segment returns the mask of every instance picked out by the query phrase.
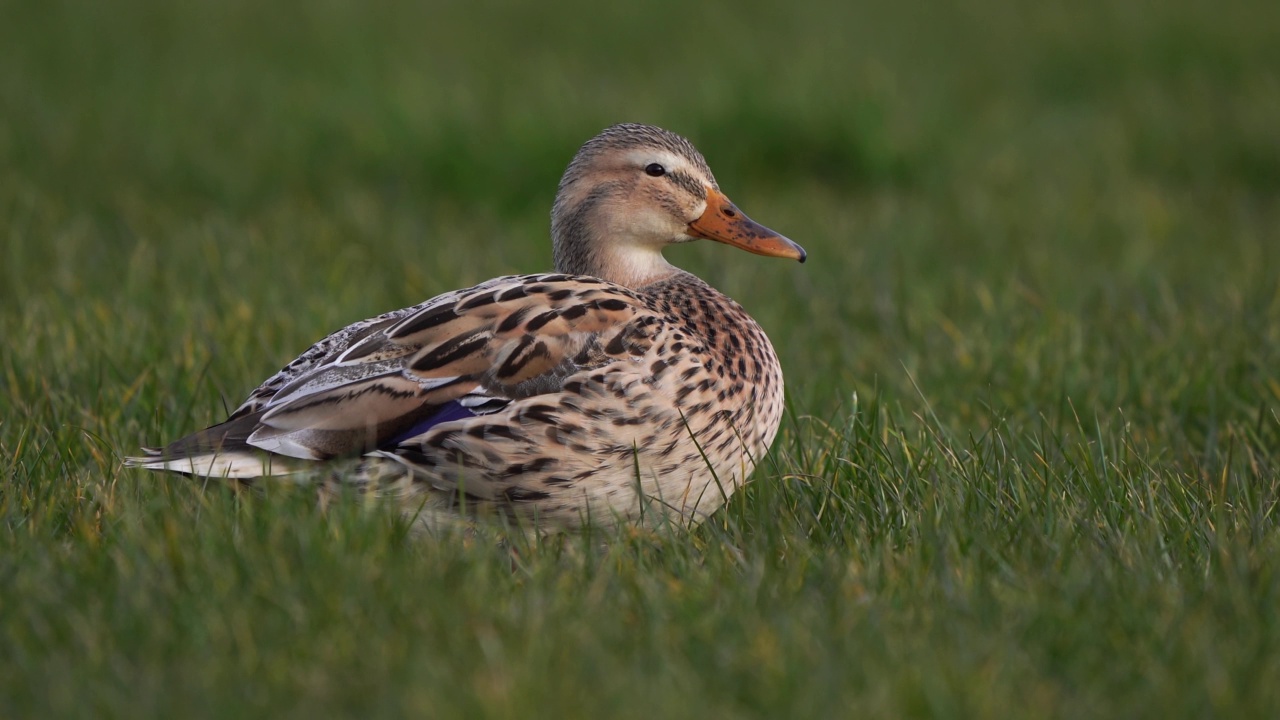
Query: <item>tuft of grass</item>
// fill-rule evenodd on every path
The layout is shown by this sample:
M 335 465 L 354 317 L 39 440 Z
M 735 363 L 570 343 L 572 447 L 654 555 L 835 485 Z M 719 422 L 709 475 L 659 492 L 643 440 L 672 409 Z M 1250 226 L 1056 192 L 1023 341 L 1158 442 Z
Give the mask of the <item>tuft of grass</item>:
M 326 2 L 170 4 L 130 0 L 96 7 L 74 2 L 0 3 L 0 703 L 1 717 L 489 716 L 650 717 L 1271 717 L 1280 712 L 1280 281 L 1279 13 L 1275 3 L 967 3 L 963 8 L 749 3 L 549 6 Z M 687 135 L 704 151 L 724 188 L 750 215 L 806 245 L 813 262 L 796 268 L 711 247 L 678 247 L 670 256 L 743 302 L 773 338 L 786 371 L 790 412 L 777 443 L 749 486 L 694 533 L 632 529 L 500 542 L 501 527 L 413 540 L 393 511 L 353 503 L 318 512 L 309 493 L 279 486 L 257 497 L 210 484 L 122 471 L 119 456 L 219 420 L 257 382 L 332 328 L 499 274 L 550 268 L 547 217 L 557 177 L 580 142 L 616 121 L 652 121 Z

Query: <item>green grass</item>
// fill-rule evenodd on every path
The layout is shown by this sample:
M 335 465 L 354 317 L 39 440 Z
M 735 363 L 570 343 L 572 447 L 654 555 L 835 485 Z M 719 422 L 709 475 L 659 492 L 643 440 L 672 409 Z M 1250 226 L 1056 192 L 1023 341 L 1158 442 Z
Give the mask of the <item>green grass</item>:
M 1280 28 L 1276 2 L 1024 3 L 984 0 L 959 6 L 822 2 L 786 10 L 765 2 L 658 5 L 370 2 L 5 2 L 0 17 L 0 717 L 377 717 L 1273 717 L 1280 713 Z M 550 268 L 547 217 L 557 177 L 578 145 L 605 125 L 622 120 L 655 122 L 691 137 L 706 154 L 723 187 L 749 214 L 806 245 L 812 261 L 799 267 L 703 244 L 670 255 L 747 305 L 775 341 L 787 375 L 791 414 L 756 481 L 696 533 L 588 535 L 502 547 L 488 534 L 413 541 L 391 511 L 351 506 L 321 515 L 306 494 L 280 489 L 257 498 L 120 468 L 119 456 L 217 421 L 261 379 L 332 328 L 496 275 Z

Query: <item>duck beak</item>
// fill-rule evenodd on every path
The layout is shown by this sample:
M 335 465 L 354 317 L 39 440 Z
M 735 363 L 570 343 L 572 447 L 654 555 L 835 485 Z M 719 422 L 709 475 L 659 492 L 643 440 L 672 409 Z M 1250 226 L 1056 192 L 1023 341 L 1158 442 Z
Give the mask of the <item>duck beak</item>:
M 689 236 L 718 241 L 760 255 L 793 259 L 803 263 L 808 255 L 802 247 L 785 237 L 752 220 L 743 213 L 723 194 L 716 189 L 708 188 L 706 201 L 707 205 L 703 214 L 687 226 Z

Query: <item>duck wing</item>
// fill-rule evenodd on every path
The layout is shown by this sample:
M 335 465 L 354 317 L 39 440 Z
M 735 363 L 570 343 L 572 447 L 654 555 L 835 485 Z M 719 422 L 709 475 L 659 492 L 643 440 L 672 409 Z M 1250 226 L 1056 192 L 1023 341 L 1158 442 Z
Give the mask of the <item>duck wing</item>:
M 496 411 L 523 398 L 560 391 L 569 375 L 616 360 L 619 354 L 643 355 L 661 321 L 632 290 L 593 277 L 552 274 L 503 277 L 352 325 L 326 337 L 257 388 L 225 422 L 128 461 L 133 466 L 242 478 L 301 470 L 312 462 L 362 454 L 398 445 L 442 423 Z M 264 452 L 273 463 L 264 469 Z

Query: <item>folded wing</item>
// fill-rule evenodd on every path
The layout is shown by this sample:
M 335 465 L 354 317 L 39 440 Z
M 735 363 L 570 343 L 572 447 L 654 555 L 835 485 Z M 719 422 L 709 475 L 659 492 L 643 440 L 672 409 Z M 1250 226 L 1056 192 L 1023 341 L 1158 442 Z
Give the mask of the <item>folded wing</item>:
M 182 439 L 144 458 L 130 458 L 131 465 L 203 475 L 263 476 L 263 454 L 275 459 L 276 472 L 296 470 L 318 461 L 382 450 L 426 433 L 440 423 L 492 412 L 529 397 L 561 390 L 567 376 L 630 355 L 643 355 L 660 321 L 631 290 L 594 278 L 557 275 L 532 275 L 499 278 L 466 290 L 443 295 L 417 306 L 357 323 L 325 338 L 254 391 L 226 422 Z

